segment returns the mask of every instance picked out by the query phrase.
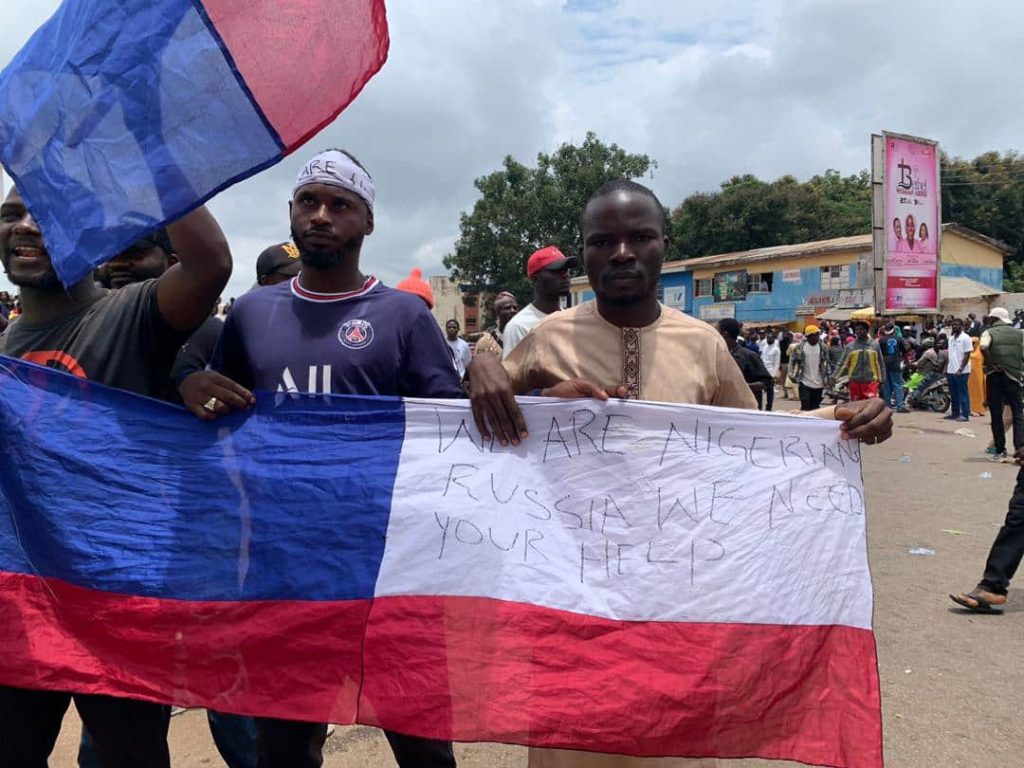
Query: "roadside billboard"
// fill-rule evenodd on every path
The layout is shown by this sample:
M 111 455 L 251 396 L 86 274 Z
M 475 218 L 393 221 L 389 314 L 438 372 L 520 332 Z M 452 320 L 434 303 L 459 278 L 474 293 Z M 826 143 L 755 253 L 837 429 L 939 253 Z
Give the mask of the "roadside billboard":
M 873 138 L 873 178 L 877 197 L 873 209 L 876 259 L 875 270 L 875 305 L 887 313 L 912 312 L 932 313 L 938 310 L 940 279 L 941 201 L 938 145 L 935 141 L 885 132 Z M 878 280 L 884 274 L 884 283 Z

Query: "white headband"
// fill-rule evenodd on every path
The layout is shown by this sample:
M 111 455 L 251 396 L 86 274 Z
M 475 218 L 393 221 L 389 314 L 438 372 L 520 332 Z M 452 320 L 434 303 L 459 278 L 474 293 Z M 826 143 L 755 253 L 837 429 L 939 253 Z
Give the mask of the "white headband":
M 346 154 L 337 150 L 327 150 L 317 155 L 306 163 L 298 174 L 292 193 L 293 197 L 300 188 L 312 184 L 322 184 L 341 188 L 353 192 L 365 201 L 372 214 L 374 203 L 375 191 L 373 182 L 369 175 Z

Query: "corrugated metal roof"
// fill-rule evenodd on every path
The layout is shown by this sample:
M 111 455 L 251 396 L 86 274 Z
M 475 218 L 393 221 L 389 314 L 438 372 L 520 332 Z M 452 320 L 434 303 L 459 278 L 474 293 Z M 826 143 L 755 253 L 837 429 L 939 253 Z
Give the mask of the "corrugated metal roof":
M 831 253 L 855 251 L 870 251 L 872 247 L 872 234 L 864 234 L 796 244 L 774 246 L 744 251 L 712 255 L 665 263 L 663 271 L 688 271 L 714 266 L 720 266 L 762 261 L 770 259 L 811 257 Z M 1004 243 L 955 223 L 947 223 L 942 226 L 943 232 L 952 232 L 960 236 L 1006 254 L 1011 254 L 1014 250 Z
M 762 261 L 771 259 L 808 257 L 830 253 L 871 250 L 872 246 L 872 236 L 868 234 L 795 244 L 782 245 L 737 252 L 698 257 L 679 261 L 667 262 L 662 271 L 675 271 L 679 269 L 691 270 L 713 266 Z

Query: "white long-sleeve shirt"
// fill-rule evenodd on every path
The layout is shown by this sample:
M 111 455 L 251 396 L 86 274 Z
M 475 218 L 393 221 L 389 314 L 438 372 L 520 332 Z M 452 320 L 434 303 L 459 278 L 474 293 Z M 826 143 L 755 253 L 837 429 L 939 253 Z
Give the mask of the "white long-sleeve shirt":
M 774 342 L 765 344 L 761 351 L 761 358 L 764 365 L 773 378 L 778 374 L 781 358 L 781 351 L 777 340 Z

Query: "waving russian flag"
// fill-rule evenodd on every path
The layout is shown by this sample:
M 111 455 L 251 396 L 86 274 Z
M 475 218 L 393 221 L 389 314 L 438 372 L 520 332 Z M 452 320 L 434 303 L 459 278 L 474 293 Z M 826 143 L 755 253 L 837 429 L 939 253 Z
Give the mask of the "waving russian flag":
M 254 411 L 208 425 L 175 408 L 20 361 L 0 360 L 0 675 L 0 685 L 113 694 L 244 714 L 374 725 L 425 737 L 504 742 L 646 756 L 758 756 L 853 768 L 881 767 L 881 720 L 859 454 L 828 421 L 714 409 L 628 402 L 544 401 L 525 405 L 533 433 L 523 446 L 504 449 L 481 441 L 464 402 L 311 396 L 261 396 Z
M 350 103 L 386 60 L 389 41 L 383 0 L 67 0 L 0 74 L 0 161 L 10 173 L 42 230 L 58 275 L 67 286 L 88 274 L 90 270 L 161 224 L 180 217 L 225 188 L 278 162 L 328 124 Z

